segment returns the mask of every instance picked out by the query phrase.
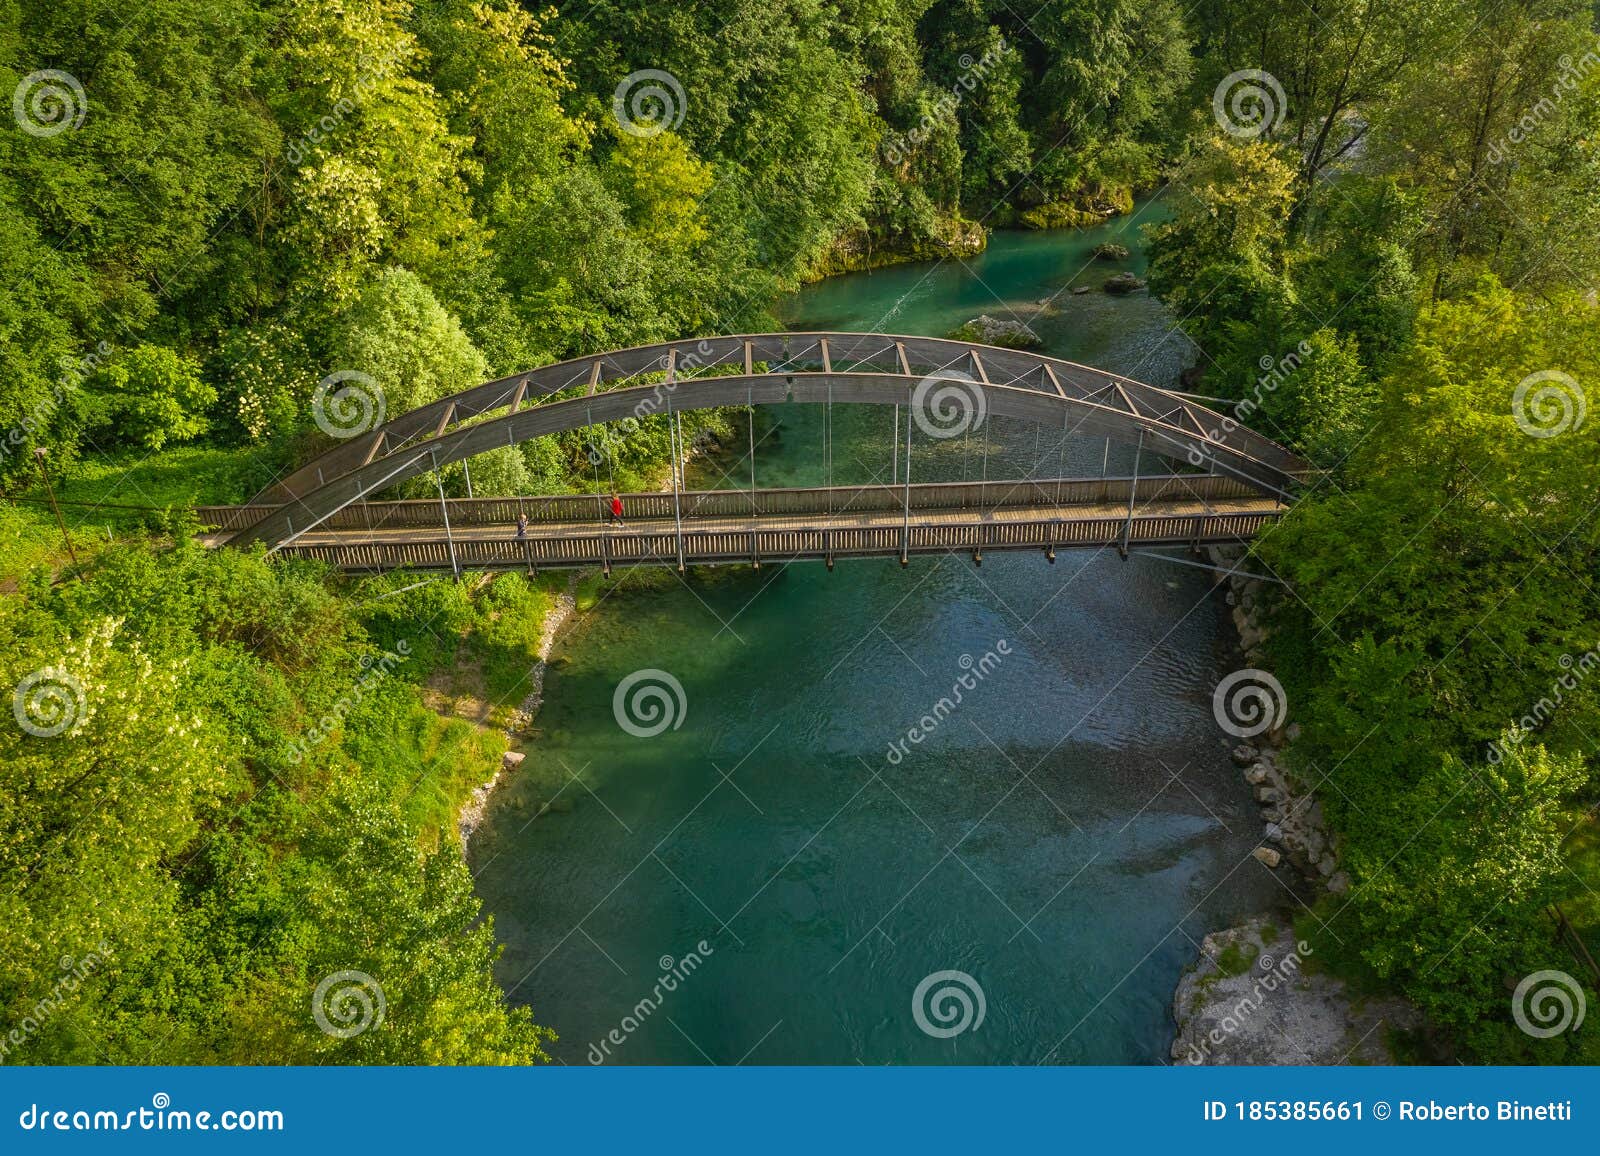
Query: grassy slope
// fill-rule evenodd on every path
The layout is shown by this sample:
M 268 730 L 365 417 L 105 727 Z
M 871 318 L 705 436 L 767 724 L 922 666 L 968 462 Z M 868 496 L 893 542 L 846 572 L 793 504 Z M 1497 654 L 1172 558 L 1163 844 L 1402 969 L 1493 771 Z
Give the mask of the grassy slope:
M 508 744 L 502 730 L 525 694 L 544 619 L 565 579 L 552 575 L 535 584 L 499 581 L 483 583 L 470 574 L 464 581 L 464 613 L 442 628 L 428 602 L 419 603 L 410 634 L 424 641 L 406 677 L 419 684 L 418 707 L 387 736 L 387 760 L 403 772 L 407 811 L 425 845 L 436 846 L 473 790 L 493 775 Z M 80 460 L 54 484 L 78 563 L 91 566 L 96 555 L 120 542 L 162 540 L 163 516 L 129 506 L 164 508 L 244 500 L 264 482 L 259 461 L 235 449 L 180 447 L 155 455 L 132 454 Z M 40 566 L 59 575 L 70 562 L 41 484 L 0 504 L 0 593 L 11 593 L 26 572 Z M 351 613 L 365 619 L 375 596 L 422 579 L 416 575 L 393 575 L 377 582 L 328 579 L 349 598 Z

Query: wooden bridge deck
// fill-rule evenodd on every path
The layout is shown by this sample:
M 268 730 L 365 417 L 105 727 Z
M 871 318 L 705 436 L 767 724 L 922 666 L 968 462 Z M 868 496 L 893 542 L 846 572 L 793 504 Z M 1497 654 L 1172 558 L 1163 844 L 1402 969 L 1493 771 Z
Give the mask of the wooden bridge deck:
M 279 548 L 287 556 L 319 559 L 345 571 L 527 569 L 653 565 L 756 564 L 798 560 L 911 555 L 1037 549 L 1051 555 L 1063 548 L 1222 544 L 1248 540 L 1284 513 L 1282 505 L 1229 478 L 1200 475 L 1164 475 L 1134 479 L 1066 479 L 901 486 L 837 487 L 828 489 L 706 492 L 625 495 L 625 524 L 611 527 L 603 517 L 609 499 L 592 495 L 545 498 L 367 503 L 352 507 Z M 218 545 L 232 535 L 226 531 L 261 513 L 260 507 L 219 507 L 199 510 L 202 520 L 225 529 L 212 539 Z M 517 538 L 514 523 L 519 510 L 530 519 L 526 537 Z

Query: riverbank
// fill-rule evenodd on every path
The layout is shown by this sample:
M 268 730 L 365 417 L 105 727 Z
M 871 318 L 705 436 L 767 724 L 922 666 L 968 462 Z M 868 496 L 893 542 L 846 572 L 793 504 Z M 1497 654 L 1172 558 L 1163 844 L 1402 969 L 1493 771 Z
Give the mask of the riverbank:
M 1199 962 L 1179 980 L 1172 1004 L 1178 1031 L 1170 1052 L 1173 1063 L 1183 1065 L 1303 1065 L 1394 1064 L 1394 1035 L 1420 1027 L 1418 1012 L 1398 997 L 1362 998 L 1353 993 L 1344 982 L 1318 969 L 1312 945 L 1294 939 L 1292 925 L 1278 915 L 1263 915 L 1240 926 L 1208 934 L 1201 943 Z
M 1317 967 L 1310 943 L 1294 939 L 1291 912 L 1271 911 L 1203 937 L 1196 962 L 1180 977 L 1171 1006 L 1177 1030 L 1170 1056 L 1178 1064 L 1310 1065 L 1395 1062 L 1390 1043 L 1393 1034 L 1420 1028 L 1421 1013 L 1400 997 L 1360 998 L 1343 982 Z M 1234 746 L 1231 757 L 1249 783 L 1263 823 L 1260 845 L 1251 853 L 1302 904 L 1321 893 L 1344 894 L 1351 882 L 1338 863 L 1338 839 L 1328 831 L 1314 788 L 1290 770 L 1284 749 L 1299 735 L 1298 725 L 1287 722 L 1287 705 L 1279 696 L 1267 708 L 1275 715 L 1267 730 Z M 1248 671 L 1265 674 L 1267 629 L 1261 619 L 1263 580 L 1229 573 L 1225 597 Z M 1211 548 L 1208 556 L 1220 575 L 1243 567 L 1245 550 Z
M 989 231 L 981 224 L 958 217 L 943 216 L 936 222 L 934 237 L 910 242 L 885 241 L 863 228 L 838 236 L 802 279 L 803 283 L 812 284 L 833 276 L 931 260 L 972 258 L 982 253 L 988 245 Z
M 932 260 L 974 258 L 986 250 L 994 228 L 1034 231 L 1089 230 L 1100 228 L 1135 211 L 1136 197 L 1148 196 L 1149 191 L 1138 194 L 1128 185 L 1085 190 L 1078 195 L 1022 209 L 1007 206 L 995 214 L 990 225 L 955 215 L 939 214 L 932 237 L 908 242 L 887 240 L 863 228 L 840 235 L 801 279 L 808 286 L 834 276 Z
M 551 654 L 558 636 L 573 620 L 576 609 L 576 588 L 581 575 L 576 573 L 569 577 L 567 588 L 557 595 L 555 604 L 542 621 L 536 660 L 528 672 L 529 692 L 521 701 L 505 729 L 506 736 L 513 744 L 513 749 L 507 751 L 492 778 L 477 788 L 462 806 L 457 818 L 457 832 L 464 851 L 473 834 L 482 824 L 495 791 L 506 777 L 520 767 L 527 753 L 516 748 L 527 733 L 542 703 L 545 679 Z

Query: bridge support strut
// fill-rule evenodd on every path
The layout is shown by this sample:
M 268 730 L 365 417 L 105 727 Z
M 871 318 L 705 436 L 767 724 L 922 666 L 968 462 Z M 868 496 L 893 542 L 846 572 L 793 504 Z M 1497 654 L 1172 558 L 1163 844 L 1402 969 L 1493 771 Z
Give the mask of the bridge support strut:
M 1118 550 L 1122 560 L 1127 561 L 1131 534 L 1131 526 L 1137 494 L 1144 437 L 1144 433 L 1141 429 L 1137 446 L 1133 474 L 1130 484 L 1129 500 L 1127 517 Z
M 438 470 L 437 454 L 431 456 L 435 475 L 443 521 L 443 525 L 446 535 L 452 571 L 456 581 L 460 582 L 461 574 L 449 519 L 448 507 L 442 485 L 442 477 Z

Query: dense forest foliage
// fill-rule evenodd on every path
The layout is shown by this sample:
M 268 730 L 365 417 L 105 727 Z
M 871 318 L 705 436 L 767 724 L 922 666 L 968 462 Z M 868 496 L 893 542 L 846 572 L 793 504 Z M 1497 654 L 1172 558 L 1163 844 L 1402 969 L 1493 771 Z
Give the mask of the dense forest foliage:
M 1589 5 L 1567 0 L 1504 4 L 1340 3 L 1327 18 L 1299 5 L 1230 0 L 1204 6 L 1196 25 L 1200 88 L 1215 88 L 1223 131 L 1193 138 L 1173 175 L 1175 219 L 1154 232 L 1151 279 L 1195 342 L 1204 388 L 1241 398 L 1237 418 L 1301 450 L 1328 472 L 1280 529 L 1256 546 L 1257 561 L 1288 583 L 1274 599 L 1270 656 L 1304 736 L 1291 750 L 1339 832 L 1352 890 L 1324 901 L 1309 922 L 1319 943 L 1366 981 L 1396 987 L 1416 1001 L 1458 1054 L 1479 1059 L 1597 1061 L 1593 1032 L 1534 1041 L 1507 1017 L 1510 985 L 1546 967 L 1595 978 L 1558 938 L 1551 915 L 1564 906 L 1597 943 L 1593 805 L 1600 707 L 1600 601 L 1593 579 L 1600 556 L 1600 424 L 1589 411 L 1600 385 L 1597 224 L 1600 216 L 1600 50 Z M 1239 109 L 1222 99 L 1229 68 L 1264 69 Z
M 119 477 L 116 500 L 151 505 L 242 499 L 319 444 L 310 401 L 327 374 L 360 368 L 397 413 L 483 379 L 579 353 L 657 339 L 771 327 L 774 296 L 808 278 L 903 258 L 964 256 L 993 228 L 1080 226 L 1130 208 L 1133 193 L 1162 190 L 1174 213 L 1151 237 L 1151 282 L 1195 344 L 1194 389 L 1239 400 L 1238 419 L 1299 449 L 1328 472 L 1252 560 L 1281 579 L 1267 652 L 1303 732 L 1293 756 L 1331 815 L 1353 885 L 1309 917 L 1321 951 L 1355 981 L 1401 990 L 1428 1012 L 1438 1050 L 1470 1059 L 1595 1060 L 1594 1031 L 1535 1041 L 1510 1023 L 1507 981 L 1546 967 L 1580 971 L 1549 913 L 1600 929 L 1600 856 L 1590 814 L 1600 718 L 1599 477 L 1600 405 L 1600 55 L 1591 8 L 1575 0 L 1207 0 L 1192 8 L 1166 0 L 798 0 L 520 5 L 507 0 L 0 1 L 0 60 L 15 115 L 0 140 L 0 480 L 18 503 L 0 506 L 0 685 L 46 671 L 68 676 L 70 725 L 49 739 L 0 728 L 0 904 L 12 933 L 0 949 L 0 1018 L 28 1030 L 1 1042 L 3 1062 L 533 1062 L 547 1034 L 493 985 L 493 949 L 454 836 L 454 810 L 497 764 L 504 740 L 428 709 L 425 682 L 468 651 L 489 665 L 497 698 L 515 698 L 551 591 L 507 576 L 486 587 L 341 582 L 313 569 L 198 549 L 183 520 L 123 519 L 116 544 L 78 534 L 70 557 L 39 508 L 37 449 L 63 482 Z M 599 483 L 585 440 L 575 434 L 493 452 L 472 464 L 479 491 L 540 492 Z M 351 970 L 383 976 L 384 1029 L 341 1040 L 307 1014 L 318 981 Z M 657 420 L 604 452 L 621 477 L 645 477 L 667 457 Z
M 695 333 L 764 327 L 775 292 L 817 272 L 893 253 L 939 254 L 982 242 L 972 219 L 1098 220 L 1155 178 L 1170 99 L 1191 70 L 1184 27 L 1171 3 L 1094 2 L 1022 25 L 1004 3 L 954 2 L 602 4 L 531 10 L 506 2 L 164 0 L 134 9 L 76 0 L 62 5 L 14 4 L 0 26 L 4 60 L 35 61 L 69 75 L 79 88 L 14 69 L 8 77 L 45 132 L 7 132 L 0 144 L 0 321 L 6 335 L 0 425 L 29 422 L 63 467 L 81 446 L 154 448 L 203 435 L 262 448 L 270 467 L 311 427 L 308 403 L 320 377 L 357 363 L 383 387 L 393 412 L 437 398 L 456 384 L 594 350 Z M 506 488 L 555 487 L 582 458 L 581 438 L 545 441 L 478 467 Z M 0 461 L 6 478 L 31 467 L 13 452 Z M 630 452 L 661 455 L 648 437 Z

